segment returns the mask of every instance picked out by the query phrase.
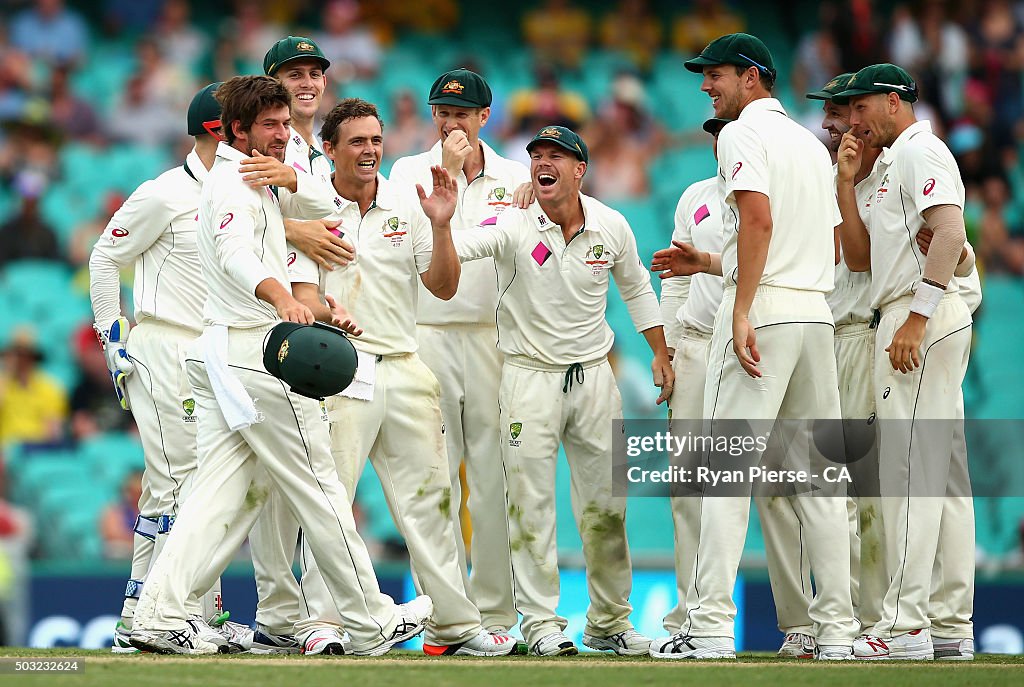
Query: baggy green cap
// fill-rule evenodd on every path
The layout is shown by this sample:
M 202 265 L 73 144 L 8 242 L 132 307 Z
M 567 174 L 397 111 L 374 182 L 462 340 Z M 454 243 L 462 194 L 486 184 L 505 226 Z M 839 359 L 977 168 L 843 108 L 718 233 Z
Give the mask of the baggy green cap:
M 354 347 L 342 330 L 319 322 L 309 325 L 287 322 L 281 322 L 273 328 L 266 338 L 263 360 L 264 365 L 268 372 L 288 384 L 293 392 L 312 398 L 322 398 L 339 393 L 351 384 L 357 368 L 357 355 Z
M 274 44 L 266 54 L 264 58 L 263 67 L 266 75 L 273 76 L 283 64 L 298 59 L 314 59 L 320 62 L 323 70 L 327 70 L 330 64 L 317 44 L 310 38 L 298 36 L 288 36 Z
M 806 94 L 806 98 L 814 100 L 831 100 L 840 92 L 846 89 L 849 83 L 854 76 L 854 73 L 843 73 L 833 78 L 820 89 Z
M 573 131 L 563 126 L 549 126 L 540 130 L 526 146 L 528 153 L 538 143 L 544 141 L 553 143 L 562 147 L 576 155 L 581 161 L 589 163 L 589 153 L 587 145 L 580 136 Z
M 777 74 L 772 56 L 766 45 L 758 37 L 745 33 L 735 33 L 719 37 L 710 43 L 697 57 L 684 62 L 685 69 L 700 74 L 705 66 L 728 64 L 743 67 L 753 66 L 775 79 Z
M 477 73 L 465 68 L 459 68 L 445 73 L 438 77 L 432 85 L 429 93 L 428 104 L 433 105 L 445 104 L 454 106 L 474 108 L 481 107 L 489 107 L 492 102 L 492 92 L 485 79 Z
M 897 93 L 902 100 L 912 103 L 918 101 L 918 90 L 916 82 L 905 70 L 891 63 L 883 63 L 866 67 L 857 72 L 850 81 L 845 89 L 834 96 L 833 101 L 844 105 L 852 97 L 882 93 Z

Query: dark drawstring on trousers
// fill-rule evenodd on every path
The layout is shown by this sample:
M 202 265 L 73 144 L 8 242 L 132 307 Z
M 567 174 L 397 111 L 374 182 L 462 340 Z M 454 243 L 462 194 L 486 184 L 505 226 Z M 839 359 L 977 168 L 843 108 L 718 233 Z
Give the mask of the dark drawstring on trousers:
M 576 384 L 582 384 L 584 380 L 584 373 L 583 366 L 579 363 L 574 363 L 570 365 L 565 374 L 563 389 L 563 393 L 567 393 L 572 388 L 574 376 Z

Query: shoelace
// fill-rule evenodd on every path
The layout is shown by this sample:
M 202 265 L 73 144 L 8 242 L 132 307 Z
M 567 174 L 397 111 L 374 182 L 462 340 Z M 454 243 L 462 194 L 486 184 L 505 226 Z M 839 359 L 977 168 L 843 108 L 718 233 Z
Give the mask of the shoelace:
M 574 377 L 577 384 L 582 384 L 584 381 L 584 371 L 582 365 L 579 363 L 574 363 L 570 365 L 565 374 L 563 388 L 563 393 L 567 393 L 572 388 Z

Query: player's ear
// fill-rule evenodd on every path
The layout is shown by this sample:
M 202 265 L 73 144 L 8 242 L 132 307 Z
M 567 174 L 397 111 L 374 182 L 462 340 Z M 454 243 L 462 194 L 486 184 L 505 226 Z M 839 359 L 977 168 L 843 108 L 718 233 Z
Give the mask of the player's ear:
M 248 130 L 243 129 L 241 120 L 235 120 L 231 121 L 231 128 L 235 139 L 246 141 L 248 140 Z
M 334 146 L 331 140 L 323 140 L 322 143 L 325 156 L 334 161 Z
M 577 180 L 581 180 L 585 174 L 588 166 L 587 162 L 579 161 L 576 168 L 575 177 Z
M 490 115 L 491 109 L 490 107 L 485 107 L 480 109 L 480 119 L 481 127 L 486 125 Z

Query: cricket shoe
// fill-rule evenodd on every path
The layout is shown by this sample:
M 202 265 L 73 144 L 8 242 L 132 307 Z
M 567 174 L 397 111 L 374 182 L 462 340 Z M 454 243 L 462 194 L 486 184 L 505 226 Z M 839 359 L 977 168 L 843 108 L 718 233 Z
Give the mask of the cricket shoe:
M 192 628 L 198 637 L 204 641 L 216 645 L 219 653 L 237 653 L 237 650 L 233 650 L 224 634 L 213 628 L 205 619 L 198 615 L 189 615 L 186 621 Z
M 119 654 L 130 654 L 139 653 L 139 650 L 130 644 L 131 631 L 123 621 L 119 620 L 115 627 L 111 649 L 112 653 Z
M 974 661 L 974 640 L 967 638 L 947 638 L 932 636 L 934 660 L 959 661 Z
M 228 643 L 228 653 L 248 652 L 252 647 L 255 632 L 251 627 L 229 620 L 230 612 L 224 612 L 210 621 L 209 625 L 226 639 Z
M 815 648 L 815 659 L 821 661 L 844 661 L 853 659 L 852 651 L 850 646 L 834 645 L 817 645 Z
M 592 649 L 604 651 L 610 650 L 621 656 L 648 655 L 653 639 L 642 635 L 633 628 L 628 630 L 604 637 L 599 637 L 587 634 L 583 635 L 583 644 Z
M 130 639 L 131 645 L 140 650 L 163 654 L 176 654 L 197 655 L 214 654 L 219 653 L 219 646 L 200 638 L 197 632 L 190 623 L 186 622 L 182 629 L 172 630 L 155 630 L 133 629 Z
M 327 628 L 313 630 L 305 640 L 303 644 L 302 653 L 306 655 L 343 655 L 347 653 L 343 637 L 335 630 Z
M 424 643 L 423 650 L 425 654 L 432 656 L 453 656 L 464 655 L 482 657 L 505 656 L 510 655 L 516 652 L 516 640 L 506 632 L 489 632 L 482 629 L 478 634 L 466 641 L 450 645 L 437 645 Z
M 934 660 L 934 651 L 929 629 L 920 629 L 894 636 L 890 639 L 883 639 L 873 635 L 864 635 L 855 640 L 853 647 L 853 655 L 855 659 L 862 660 Z
M 433 603 L 428 595 L 420 595 L 414 599 L 398 606 L 396 610 L 399 616 L 395 628 L 386 640 L 372 648 L 361 650 L 352 650 L 350 654 L 360 656 L 378 656 L 388 653 L 393 647 L 418 635 L 422 632 L 433 613 Z
M 577 646 L 562 632 L 554 632 L 543 637 L 533 644 L 530 651 L 532 655 L 543 656 L 573 656 L 579 653 Z
M 254 633 L 248 653 L 263 655 L 280 654 L 296 654 L 301 652 L 302 648 L 293 635 L 273 634 L 257 628 Z
M 816 643 L 815 639 L 809 635 L 801 633 L 787 633 L 782 645 L 776 655 L 784 658 L 811 659 L 815 657 Z
M 669 637 L 657 639 L 652 642 L 649 653 L 653 658 L 670 659 L 736 659 L 734 638 L 728 637 L 693 637 L 679 632 Z

